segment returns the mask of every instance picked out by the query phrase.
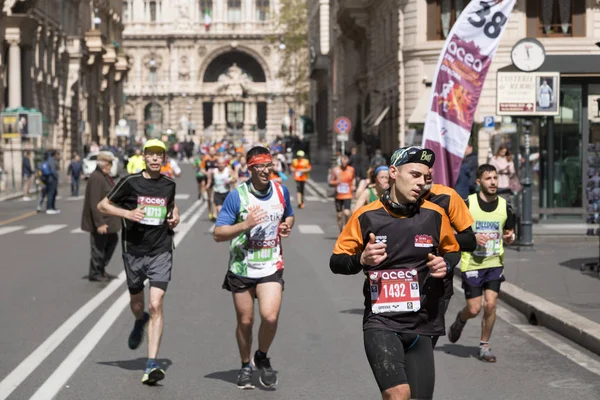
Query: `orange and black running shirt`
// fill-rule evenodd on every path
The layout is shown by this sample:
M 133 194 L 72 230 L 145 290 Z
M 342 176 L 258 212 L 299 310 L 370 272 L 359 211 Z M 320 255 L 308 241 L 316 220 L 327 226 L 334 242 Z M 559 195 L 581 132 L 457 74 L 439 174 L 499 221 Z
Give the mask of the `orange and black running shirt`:
M 217 168 L 217 164 L 218 156 L 213 156 L 207 155 L 203 158 L 202 163 L 202 169 L 204 169 L 207 173 L 211 170 L 216 169 Z
M 332 177 L 331 184 L 335 186 L 336 192 L 335 196 L 336 200 L 351 200 L 354 196 L 353 191 L 354 193 L 355 172 L 354 167 L 348 166 L 344 169 L 338 166 L 333 171 Z
M 398 216 L 387 209 L 380 199 L 360 208 L 353 214 L 337 240 L 330 261 L 331 272 L 342 274 L 356 274 L 362 271 L 370 277 L 375 271 L 392 270 L 417 271 L 420 296 L 420 307 L 419 311 L 373 313 L 369 279 L 365 280 L 363 291 L 365 298 L 365 310 L 363 318 L 363 330 L 376 329 L 388 330 L 400 333 L 415 333 L 427 335 L 443 335 L 445 328 L 438 314 L 444 311 L 439 308 L 444 294 L 443 279 L 431 277 L 427 264 L 428 254 L 433 253 L 444 257 L 448 265 L 455 266 L 460 259 L 459 246 L 454 235 L 448 218 L 443 210 L 435 204 L 425 200 L 421 202 L 418 212 L 409 217 Z M 370 232 L 376 236 L 376 242 L 383 242 L 387 244 L 387 258 L 377 266 L 364 266 L 360 264 L 361 254 L 369 240 Z
M 429 194 L 425 199 L 443 208 L 450 220 L 451 225 L 456 232 L 461 232 L 471 227 L 474 222 L 468 207 L 465 202 L 454 189 L 440 184 L 433 184 Z

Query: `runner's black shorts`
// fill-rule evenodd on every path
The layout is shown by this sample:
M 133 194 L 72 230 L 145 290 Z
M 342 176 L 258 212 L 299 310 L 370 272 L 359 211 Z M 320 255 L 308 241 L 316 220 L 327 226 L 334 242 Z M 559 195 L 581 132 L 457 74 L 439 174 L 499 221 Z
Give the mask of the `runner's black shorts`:
M 222 206 L 229 192 L 224 193 L 214 192 L 213 197 L 214 205 L 218 206 Z
M 222 288 L 233 293 L 240 293 L 256 287 L 258 284 L 272 282 L 278 282 L 282 285 L 282 289 L 284 288 L 283 269 L 275 271 L 275 273 L 265 277 L 259 278 L 250 278 L 237 275 L 228 270 L 223 283 Z
M 412 399 L 432 399 L 435 385 L 435 367 L 433 349 L 431 337 L 412 333 L 401 333 L 380 329 L 372 329 L 364 331 L 364 344 L 366 355 L 381 393 L 398 385 L 409 384 Z
M 296 181 L 296 186 L 298 194 L 299 193 L 304 194 L 305 181 Z
M 147 278 L 150 282 L 150 286 L 158 287 L 165 291 L 171 278 L 171 274 L 173 263 L 172 251 L 168 251 L 152 256 L 141 256 L 125 253 L 122 254 L 127 280 L 127 284 L 130 294 L 136 294 L 144 290 L 144 282 Z
M 337 212 L 341 212 L 345 209 L 347 210 L 351 210 L 352 199 L 345 199 L 341 200 L 335 199 L 335 207 Z
M 491 290 L 497 293 L 500 292 L 501 283 L 505 280 L 503 273 L 503 267 L 493 267 L 473 271 L 463 272 L 461 273 L 462 285 L 466 299 L 470 299 L 480 297 L 482 296 L 485 290 Z
M 208 181 L 207 180 L 207 176 L 205 175 L 201 175 L 203 176 L 196 176 L 197 183 L 200 183 Z

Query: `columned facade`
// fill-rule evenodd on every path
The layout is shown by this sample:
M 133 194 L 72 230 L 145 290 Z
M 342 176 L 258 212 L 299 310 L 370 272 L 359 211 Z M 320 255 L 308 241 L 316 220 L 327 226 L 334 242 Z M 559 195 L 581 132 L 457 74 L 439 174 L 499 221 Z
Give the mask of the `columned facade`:
M 128 56 L 132 60 L 133 70 L 125 84 L 127 118 L 132 126 L 135 120 L 137 137 L 160 137 L 171 132 L 180 140 L 190 137 L 195 141 L 224 139 L 256 141 L 270 140 L 282 134 L 281 125 L 289 104 L 293 104 L 292 94 L 277 77 L 280 51 L 272 17 L 278 8 L 278 0 L 261 1 L 261 10 L 257 10 L 257 0 L 225 1 L 196 0 L 184 1 L 164 0 L 155 2 L 142 0 L 130 0 L 126 2 L 124 41 Z
M 63 168 L 74 152 L 81 153 L 85 141 L 94 141 L 100 144 L 116 144 L 114 127 L 122 113 L 122 82 L 129 68 L 122 46 L 121 0 L 50 0 L 42 2 L 26 2 L 19 0 L 2 0 L 0 4 L 2 12 L 0 16 L 0 109 L 36 109 L 41 112 L 44 122 L 43 135 L 24 141 L 18 138 L 0 142 L 3 156 L 2 163 L 4 170 L 13 169 L 15 177 L 19 178 L 23 149 L 37 150 L 41 159 L 41 151 L 51 149 L 58 150 Z

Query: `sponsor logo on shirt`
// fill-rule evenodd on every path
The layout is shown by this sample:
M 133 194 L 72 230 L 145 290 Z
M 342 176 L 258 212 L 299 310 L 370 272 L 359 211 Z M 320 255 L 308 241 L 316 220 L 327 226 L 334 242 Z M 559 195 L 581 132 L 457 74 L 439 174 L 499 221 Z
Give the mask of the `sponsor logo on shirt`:
M 416 235 L 415 238 L 415 247 L 420 247 L 424 248 L 427 247 L 433 247 L 433 240 L 432 236 L 428 235 Z
M 479 231 L 499 231 L 500 229 L 500 222 L 498 221 L 476 221 L 476 232 Z
M 151 205 L 166 206 L 167 204 L 167 199 L 163 197 L 157 197 L 139 196 L 137 201 L 138 205 Z
M 376 281 L 380 279 L 383 280 L 407 279 L 411 279 L 417 276 L 417 270 L 415 269 L 406 271 L 402 270 L 394 271 L 385 271 L 381 272 L 379 271 L 375 271 L 371 272 L 369 276 L 371 280 Z
M 375 243 L 387 243 L 387 235 L 383 235 L 379 236 L 376 236 L 375 241 Z

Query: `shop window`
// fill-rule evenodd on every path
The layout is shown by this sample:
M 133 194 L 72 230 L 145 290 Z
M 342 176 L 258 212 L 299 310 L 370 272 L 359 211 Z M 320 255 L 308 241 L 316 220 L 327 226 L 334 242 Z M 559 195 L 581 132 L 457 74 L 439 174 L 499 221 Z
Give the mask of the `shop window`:
M 452 27 L 462 12 L 470 2 L 470 0 L 427 0 L 427 34 L 428 40 L 445 40 L 449 34 Z
M 227 16 L 228 22 L 240 22 L 242 19 L 242 15 L 241 0 L 228 0 L 227 5 L 228 5 Z
M 265 21 L 268 19 L 269 13 L 269 6 L 270 8 L 269 0 L 256 0 L 256 19 L 259 21 Z
M 585 2 L 580 0 L 531 0 L 527 2 L 527 33 L 529 37 L 586 37 L 586 28 L 585 23 L 586 11 Z

